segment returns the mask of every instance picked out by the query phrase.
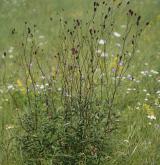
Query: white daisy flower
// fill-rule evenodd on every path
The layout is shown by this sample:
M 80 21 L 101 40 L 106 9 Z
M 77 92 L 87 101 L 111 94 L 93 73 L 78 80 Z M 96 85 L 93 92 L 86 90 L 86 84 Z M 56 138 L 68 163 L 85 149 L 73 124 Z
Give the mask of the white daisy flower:
M 106 40 L 102 39 L 101 39 L 97 42 L 101 45 L 102 45 L 106 44 Z
M 13 57 L 13 55 L 9 55 L 9 58 L 12 59 Z
M 100 54 L 101 53 L 103 52 L 99 49 L 95 51 L 97 52 L 96 53 Z
M 160 73 L 154 70 L 149 71 L 154 74 L 158 74 Z
M 58 91 L 61 91 L 62 89 L 63 88 L 58 88 Z
M 41 36 L 40 34 L 39 39 L 44 39 L 46 37 L 42 35 Z
M 40 89 L 44 89 L 45 88 L 44 85 L 40 85 Z
M 156 120 L 156 116 L 152 115 L 149 115 L 146 117 L 152 120 Z
M 6 130 L 13 129 L 14 127 L 14 125 L 6 125 Z
M 108 57 L 108 53 L 102 52 L 101 57 L 105 57 L 104 58 Z
M 11 84 L 12 85 L 8 85 L 8 88 L 7 86 L 8 90 L 14 90 L 14 86 Z
M 9 48 L 8 53 L 12 53 L 13 51 L 14 50 L 10 49 Z
M 117 32 L 112 33 L 114 34 L 114 36 L 119 38 L 120 36 L 121 38 L 121 34 Z
M 148 101 L 148 98 L 143 99 L 146 101 Z
M 140 83 L 140 80 L 136 80 L 136 83 Z
M 121 28 L 126 28 L 126 25 L 121 25 Z
M 143 89 L 143 92 L 147 92 L 147 90 L 145 89 Z
M 11 46 L 8 51 L 8 53 L 12 53 L 14 49 L 15 48 Z

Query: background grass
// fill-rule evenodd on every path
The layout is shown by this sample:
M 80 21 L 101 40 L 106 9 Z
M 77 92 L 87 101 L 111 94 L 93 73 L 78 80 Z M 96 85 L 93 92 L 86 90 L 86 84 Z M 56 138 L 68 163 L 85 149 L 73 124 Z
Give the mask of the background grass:
M 122 98 L 120 107 L 116 107 L 120 117 L 119 131 L 112 135 L 112 148 L 113 152 L 112 159 L 110 159 L 110 164 L 138 165 L 145 164 L 151 165 L 150 164 L 156 165 L 160 164 L 160 144 L 159 140 L 160 132 L 160 95 L 156 92 L 160 90 L 160 29 L 160 0 L 142 0 L 144 1 L 134 0 L 132 3 L 133 8 L 143 16 L 143 21 L 149 20 L 150 24 L 146 30 L 144 31 L 140 41 L 136 57 L 132 63 L 128 74 L 132 75 L 136 80 L 140 80 L 140 84 L 133 81 L 126 81 L 121 94 L 118 98 Z M 91 0 L 40 0 L 0 0 L 0 79 L 0 120 L 1 124 L 0 143 L 0 163 L 8 165 L 11 164 L 22 164 L 19 157 L 15 152 L 17 163 L 12 158 L 14 142 L 11 146 L 12 140 L 11 138 L 15 128 L 7 129 L 5 128 L 15 126 L 17 113 L 6 90 L 5 84 L 14 84 L 19 77 L 21 72 L 17 66 L 17 60 L 19 56 L 17 51 L 18 45 L 22 39 L 22 35 L 24 30 L 24 22 L 27 21 L 30 26 L 37 25 L 37 40 L 46 51 L 46 55 L 40 60 L 45 61 L 50 61 L 55 52 L 55 47 L 57 40 L 59 19 L 58 15 L 62 12 L 65 17 L 69 20 L 79 17 L 85 20 L 87 8 L 91 7 Z M 146 108 L 144 106 L 145 104 L 149 105 L 155 110 L 156 120 L 151 120 L 147 118 Z M 149 71 L 145 76 L 141 71 Z M 12 31 L 15 27 L 15 35 L 12 35 Z M 152 70 L 157 71 L 157 74 L 153 73 Z M 12 46 L 14 51 L 10 51 Z M 4 57 L 4 52 L 8 55 Z

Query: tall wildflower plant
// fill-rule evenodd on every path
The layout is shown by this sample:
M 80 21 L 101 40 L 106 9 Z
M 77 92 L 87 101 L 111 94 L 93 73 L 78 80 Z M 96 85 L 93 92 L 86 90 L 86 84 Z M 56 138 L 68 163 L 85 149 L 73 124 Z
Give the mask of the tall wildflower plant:
M 10 93 L 18 112 L 21 126 L 20 133 L 17 138 L 24 162 L 28 164 L 45 164 L 84 165 L 104 165 L 111 159 L 112 151 L 110 144 L 111 140 L 109 138 L 112 132 L 116 130 L 117 126 L 116 120 L 117 116 L 114 106 L 118 90 L 122 84 L 122 80 L 131 62 L 135 55 L 135 51 L 137 47 L 138 40 L 145 25 L 141 23 L 141 16 L 137 15 L 130 7 L 130 2 L 110 0 L 112 1 L 94 1 L 92 14 L 87 15 L 87 19 L 82 19 L 78 18 L 73 20 L 73 22 L 67 22 L 62 16 L 60 19 L 59 39 L 57 45 L 57 52 L 51 60 L 55 62 L 47 64 L 47 69 L 43 66 L 39 56 L 44 54 L 44 51 L 40 49 L 36 41 L 34 31 L 36 27 L 30 29 L 26 22 L 26 30 L 24 35 L 24 39 L 20 53 L 20 64 L 22 64 L 24 75 L 22 80 L 17 80 L 17 84 L 19 91 L 15 93 Z M 119 15 L 123 15 L 123 20 L 119 20 Z M 118 24 L 124 20 L 124 25 Z

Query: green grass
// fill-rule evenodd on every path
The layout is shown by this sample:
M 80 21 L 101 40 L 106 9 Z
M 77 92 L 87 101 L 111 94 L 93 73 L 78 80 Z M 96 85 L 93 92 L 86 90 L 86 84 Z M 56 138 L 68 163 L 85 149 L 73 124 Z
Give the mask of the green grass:
M 106 159 L 106 164 L 115 165 L 156 165 L 160 164 L 160 158 L 159 154 L 160 150 L 160 143 L 159 139 L 160 133 L 160 92 L 160 64 L 159 66 L 160 58 L 160 11 L 159 13 L 160 4 L 159 0 L 145 0 L 142 2 L 138 0 L 134 0 L 131 5 L 136 11 L 142 15 L 143 22 L 149 21 L 150 22 L 149 26 L 145 29 L 140 38 L 139 45 L 134 58 L 126 75 L 132 75 L 132 80 L 129 80 L 131 76 L 123 80 L 115 101 L 114 111 L 118 117 L 115 121 L 117 129 L 107 137 L 107 150 L 108 156 Z M 36 41 L 44 51 L 44 53 L 40 53 L 39 60 L 43 68 L 48 75 L 51 71 L 47 67 L 55 67 L 56 63 L 54 57 L 57 51 L 60 38 L 58 37 L 59 33 L 59 21 L 60 15 L 69 21 L 70 21 L 74 18 L 81 18 L 82 20 L 86 20 L 88 16 L 86 12 L 91 9 L 92 1 L 80 0 L 34 0 L 21 1 L 17 0 L 13 1 L 9 0 L 1 0 L 0 4 L 0 91 L 0 164 L 5 165 L 20 165 L 24 164 L 21 149 L 17 150 L 18 144 L 15 137 L 23 137 L 23 130 L 20 126 L 18 114 L 23 114 L 28 111 L 26 104 L 26 95 L 15 93 L 15 98 L 22 109 L 17 109 L 15 102 L 10 96 L 8 88 L 11 84 L 16 85 L 18 80 L 25 81 L 24 71 L 20 65 L 21 50 L 21 46 L 23 38 L 23 33 L 25 29 L 25 22 L 33 29 L 34 24 L 37 26 L 35 36 Z M 117 29 L 118 33 L 124 30 L 121 26 L 124 18 L 120 15 L 116 17 L 119 20 Z M 42 161 L 41 163 L 45 165 L 52 164 L 48 161 Z M 148 119 L 148 115 L 153 115 L 157 119 Z M 35 78 L 39 78 L 36 69 L 34 73 Z M 47 122 L 44 116 L 41 123 Z M 15 34 L 11 33 L 15 27 Z M 48 126 L 52 129 L 52 124 Z M 6 52 L 6 56 L 4 56 L 4 52 Z M 43 105 L 39 105 L 43 109 Z M 14 47 L 13 51 L 11 47 Z

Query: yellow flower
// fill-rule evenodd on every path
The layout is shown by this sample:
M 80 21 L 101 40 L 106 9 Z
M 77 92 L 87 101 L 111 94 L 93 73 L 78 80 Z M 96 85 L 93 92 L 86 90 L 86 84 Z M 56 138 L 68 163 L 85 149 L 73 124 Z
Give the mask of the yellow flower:
M 19 88 L 23 87 L 23 85 L 21 81 L 21 80 L 18 79 L 17 82 L 17 84 Z
M 160 20 L 160 14 L 158 15 L 157 16 L 157 20 Z
M 57 71 L 55 67 L 52 67 L 52 73 L 53 79 L 57 79 L 56 78 Z
M 143 108 L 145 112 L 146 112 L 148 116 L 155 116 L 155 114 L 154 110 L 151 106 L 147 104 L 143 104 Z
M 117 70 L 118 73 L 122 73 L 121 72 L 123 68 L 123 63 L 119 61 L 118 57 L 116 57 L 118 56 L 114 57 L 110 64 L 110 67 L 113 72 Z
M 23 94 L 26 94 L 26 89 L 23 84 L 21 80 L 18 79 L 17 81 L 17 85 L 20 90 Z
M 116 57 L 115 56 L 111 62 L 111 65 L 110 63 L 111 68 L 117 68 L 118 58 Z

